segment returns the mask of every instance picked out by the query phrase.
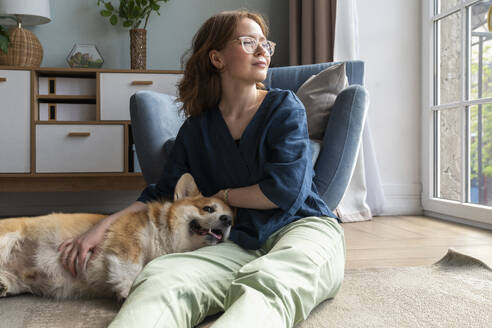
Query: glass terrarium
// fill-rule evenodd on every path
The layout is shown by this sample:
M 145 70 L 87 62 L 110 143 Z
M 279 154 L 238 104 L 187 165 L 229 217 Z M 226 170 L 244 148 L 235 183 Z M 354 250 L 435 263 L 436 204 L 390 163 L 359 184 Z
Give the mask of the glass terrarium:
M 103 64 L 104 61 L 100 53 L 95 45 L 89 44 L 75 44 L 66 59 L 68 63 L 71 68 L 100 68 Z

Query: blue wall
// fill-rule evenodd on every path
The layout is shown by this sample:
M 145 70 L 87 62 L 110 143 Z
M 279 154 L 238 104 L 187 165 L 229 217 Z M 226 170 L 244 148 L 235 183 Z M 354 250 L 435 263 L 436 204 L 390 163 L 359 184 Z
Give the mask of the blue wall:
M 269 39 L 277 43 L 276 53 L 272 60 L 272 66 L 288 66 L 288 26 L 289 12 L 287 0 L 171 0 L 161 6 L 160 15 L 152 14 L 147 27 L 147 69 L 180 69 L 180 57 L 190 46 L 193 35 L 207 18 L 220 11 L 244 8 L 260 12 L 268 19 L 271 31 Z M 116 26 L 112 26 L 107 18 L 100 16 L 99 11 L 103 8 L 97 7 L 97 0 L 51 0 L 51 13 L 52 19 L 50 23 L 29 28 L 36 34 L 43 46 L 44 54 L 42 67 L 68 67 L 66 58 L 75 43 L 84 44 L 96 44 L 105 61 L 103 68 L 130 69 L 130 43 L 129 30 L 122 27 L 120 23 Z M 118 2 L 113 0 L 113 5 Z

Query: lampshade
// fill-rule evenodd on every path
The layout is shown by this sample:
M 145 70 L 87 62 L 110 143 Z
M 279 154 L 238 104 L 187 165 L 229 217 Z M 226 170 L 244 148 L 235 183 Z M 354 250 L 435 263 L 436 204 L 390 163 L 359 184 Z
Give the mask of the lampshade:
M 0 0 L 0 16 L 20 16 L 23 26 L 36 25 L 48 23 L 51 21 L 50 8 L 50 0 Z M 7 18 L 0 18 L 0 25 L 17 25 L 15 21 Z

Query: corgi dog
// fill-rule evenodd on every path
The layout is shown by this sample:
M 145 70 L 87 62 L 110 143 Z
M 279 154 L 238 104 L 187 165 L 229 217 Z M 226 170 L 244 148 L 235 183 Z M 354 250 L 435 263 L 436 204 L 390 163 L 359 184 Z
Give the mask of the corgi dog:
M 170 253 L 191 251 L 205 246 L 214 245 L 227 239 L 232 225 L 233 213 L 230 207 L 220 199 L 215 197 L 205 197 L 200 193 L 192 176 L 186 172 L 179 180 L 175 188 L 174 201 L 165 200 L 147 203 L 147 209 L 122 216 L 109 227 L 97 251 L 91 255 L 91 261 L 84 264 L 85 269 L 74 277 L 63 267 L 58 247 L 64 240 L 78 236 L 106 217 L 98 214 L 70 214 L 54 213 L 46 216 L 4 219 L 0 219 L 0 297 L 24 293 L 28 293 L 60 299 L 84 297 L 115 297 L 121 300 L 128 296 L 133 281 L 147 263 L 156 257 Z

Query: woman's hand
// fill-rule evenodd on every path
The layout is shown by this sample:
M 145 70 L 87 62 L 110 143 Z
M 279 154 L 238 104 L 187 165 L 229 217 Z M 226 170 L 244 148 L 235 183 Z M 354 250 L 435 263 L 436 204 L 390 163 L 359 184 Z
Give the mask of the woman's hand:
M 87 231 L 79 236 L 78 237 L 65 240 L 58 248 L 58 250 L 61 254 L 61 258 L 62 264 L 66 270 L 71 272 L 74 277 L 77 275 L 77 271 L 82 272 L 86 258 L 88 255 L 87 263 L 99 250 L 100 244 L 104 238 L 105 232 L 114 221 L 127 214 L 140 211 L 147 209 L 147 205 L 139 201 L 136 201 L 126 208 L 107 217 L 99 222 Z
M 104 220 L 99 222 L 87 231 L 79 236 L 78 237 L 65 240 L 58 248 L 58 250 L 61 254 L 61 258 L 62 264 L 67 271 L 71 272 L 72 276 L 76 278 L 77 272 L 82 272 L 87 255 L 89 256 L 88 261 L 97 252 L 99 244 L 101 243 L 104 238 L 105 233 L 109 226 L 109 225 L 103 223 Z

